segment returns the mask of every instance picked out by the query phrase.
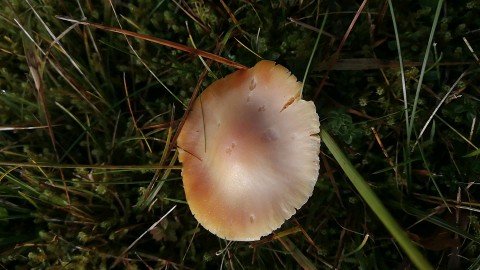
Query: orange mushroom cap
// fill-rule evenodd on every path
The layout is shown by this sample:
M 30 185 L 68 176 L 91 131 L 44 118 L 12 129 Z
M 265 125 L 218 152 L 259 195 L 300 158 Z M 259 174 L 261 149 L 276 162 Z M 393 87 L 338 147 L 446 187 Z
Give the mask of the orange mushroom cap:
M 213 83 L 196 100 L 178 137 L 179 160 L 182 164 L 182 176 L 187 201 L 192 212 L 201 225 L 224 240 L 249 241 L 257 240 L 278 228 L 304 204 L 311 195 L 319 173 L 319 153 L 320 149 L 319 126 L 319 119 L 313 102 L 300 99 L 301 83 L 285 68 L 270 61 L 261 61 L 250 69 L 237 71 Z

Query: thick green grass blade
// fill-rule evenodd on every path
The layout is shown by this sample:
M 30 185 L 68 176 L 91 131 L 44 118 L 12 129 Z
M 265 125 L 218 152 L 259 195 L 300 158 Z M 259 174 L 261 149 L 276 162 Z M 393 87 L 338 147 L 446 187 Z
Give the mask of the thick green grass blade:
M 414 265 L 419 269 L 434 269 L 417 248 L 411 241 L 403 230 L 388 211 L 367 183 L 341 150 L 332 137 L 323 128 L 320 133 L 322 140 L 334 157 L 357 190 L 376 215 L 396 240 L 400 246 L 408 256 Z

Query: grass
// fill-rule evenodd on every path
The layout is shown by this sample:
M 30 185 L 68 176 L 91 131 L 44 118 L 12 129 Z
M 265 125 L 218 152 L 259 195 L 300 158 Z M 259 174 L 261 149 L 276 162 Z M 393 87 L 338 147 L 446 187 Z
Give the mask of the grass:
M 480 167 L 478 144 L 480 97 L 477 52 L 480 2 L 446 3 L 442 1 L 361 1 L 345 4 L 340 1 L 171 1 L 119 3 L 82 1 L 59 2 L 6 0 L 0 15 L 0 239 L 0 268 L 7 269 L 259 269 L 386 269 L 401 268 L 478 269 L 480 265 L 480 203 L 477 198 Z M 273 234 L 255 242 L 227 242 L 214 236 L 197 224 L 185 202 L 175 142 L 185 112 L 195 98 L 212 82 L 240 68 L 253 66 L 260 58 L 274 60 L 287 67 L 299 78 L 304 78 L 303 98 L 315 102 L 322 124 L 321 172 L 314 193 L 305 206 Z M 107 26 L 80 25 L 60 17 Z

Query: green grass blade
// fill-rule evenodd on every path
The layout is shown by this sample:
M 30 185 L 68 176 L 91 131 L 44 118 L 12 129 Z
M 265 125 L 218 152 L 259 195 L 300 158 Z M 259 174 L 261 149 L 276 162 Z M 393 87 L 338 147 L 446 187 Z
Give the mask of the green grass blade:
M 406 130 L 409 130 L 409 124 L 408 103 L 407 96 L 406 83 L 404 67 L 403 60 L 400 43 L 398 30 L 397 27 L 394 10 L 391 0 L 388 0 L 389 7 L 392 19 L 393 26 L 395 35 L 395 39 L 397 48 L 397 52 L 399 60 L 400 71 L 402 86 L 402 90 L 404 102 L 405 118 Z
M 434 269 L 412 242 L 404 231 L 388 211 L 367 183 L 341 150 L 332 137 L 322 128 L 320 134 L 322 140 L 346 174 L 352 183 L 365 201 L 388 230 L 393 236 L 415 266 L 419 269 Z
M 401 206 L 407 213 L 417 217 L 431 223 L 436 225 L 450 232 L 457 234 L 463 238 L 471 240 L 476 243 L 480 245 L 480 238 L 475 235 L 468 232 L 460 228 L 456 225 L 448 223 L 448 222 L 441 218 L 423 210 L 422 210 L 405 204 Z M 395 203 L 397 202 L 392 202 Z
M 302 90 L 301 88 L 300 99 L 303 95 L 303 92 L 304 84 L 306 81 L 307 76 L 310 69 L 311 64 L 313 60 L 313 58 L 317 49 L 318 45 L 319 42 L 324 30 L 324 27 L 328 17 L 328 9 L 327 12 L 326 12 L 320 28 L 318 34 L 318 35 L 311 53 L 305 72 L 303 79 Z
M 480 149 L 478 149 L 465 155 L 462 157 L 467 158 L 472 157 L 480 155 Z
M 467 269 L 469 270 L 473 270 L 478 269 L 480 268 L 480 256 L 478 256 L 473 262 L 471 266 Z
M 430 52 L 430 48 L 432 47 L 433 39 L 436 27 L 438 23 L 438 20 L 440 16 L 440 12 L 443 4 L 443 0 L 438 0 L 437 7 L 434 18 L 430 33 L 429 39 L 427 45 L 424 58 L 422 65 L 419 79 L 417 87 L 413 106 L 412 111 L 410 118 L 409 128 L 407 130 L 407 142 L 410 142 L 413 129 L 413 124 L 415 120 L 416 113 L 419 97 L 420 91 L 422 87 L 422 84 L 425 73 L 427 63 Z M 408 143 L 406 147 L 411 147 Z

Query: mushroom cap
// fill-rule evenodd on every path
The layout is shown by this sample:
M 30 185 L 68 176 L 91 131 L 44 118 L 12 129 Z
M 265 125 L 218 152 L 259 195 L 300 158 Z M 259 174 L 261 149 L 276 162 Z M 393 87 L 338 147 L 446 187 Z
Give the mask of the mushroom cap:
M 312 193 L 319 173 L 320 129 L 319 119 L 313 102 L 300 99 L 301 83 L 285 68 L 270 61 L 261 61 L 250 69 L 237 71 L 211 84 L 195 101 L 177 140 L 179 159 L 182 164 L 182 176 L 187 201 L 194 216 L 203 227 L 221 238 L 238 241 L 250 241 L 257 240 L 278 228 L 300 208 L 304 205 Z

